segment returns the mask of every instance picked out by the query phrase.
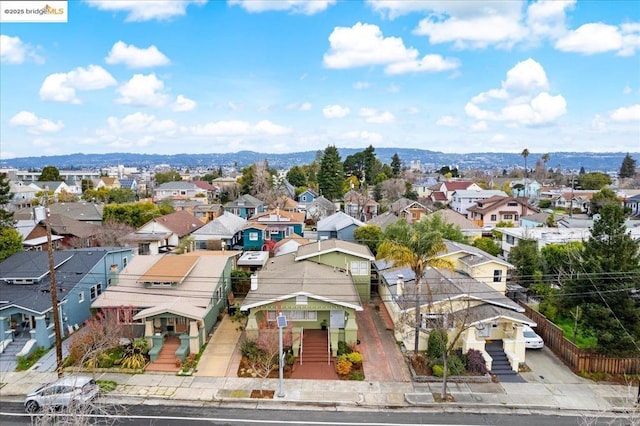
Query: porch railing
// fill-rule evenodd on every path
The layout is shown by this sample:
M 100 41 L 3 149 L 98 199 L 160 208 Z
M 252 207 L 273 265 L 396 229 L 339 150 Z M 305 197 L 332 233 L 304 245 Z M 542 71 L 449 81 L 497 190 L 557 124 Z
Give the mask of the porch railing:
M 327 330 L 327 343 L 328 361 L 328 365 L 332 364 L 331 363 L 331 345 L 330 332 L 331 331 Z
M 304 342 L 303 337 L 304 335 L 303 328 L 301 328 L 300 333 L 300 340 L 299 359 L 301 366 L 303 362 L 303 340 Z

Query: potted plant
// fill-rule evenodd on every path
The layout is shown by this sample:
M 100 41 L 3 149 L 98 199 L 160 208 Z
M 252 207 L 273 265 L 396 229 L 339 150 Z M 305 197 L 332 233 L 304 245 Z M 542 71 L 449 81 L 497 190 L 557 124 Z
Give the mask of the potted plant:
M 323 330 L 327 330 L 328 325 L 328 321 L 325 319 L 324 318 L 321 322 L 321 329 Z

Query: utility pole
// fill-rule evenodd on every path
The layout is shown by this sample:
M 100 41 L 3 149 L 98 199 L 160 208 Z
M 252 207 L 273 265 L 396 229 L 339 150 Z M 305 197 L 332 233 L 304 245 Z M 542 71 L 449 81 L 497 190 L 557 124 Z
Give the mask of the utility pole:
M 415 327 L 414 350 L 414 354 L 417 354 L 419 350 L 419 339 L 421 324 L 421 318 L 420 307 L 421 305 L 420 301 L 421 283 L 421 278 L 416 274 L 415 281 Z
M 45 187 L 45 199 L 44 203 L 45 211 L 45 222 L 47 238 L 49 268 L 50 286 L 50 290 L 52 306 L 54 326 L 55 336 L 56 358 L 56 370 L 58 377 L 62 377 L 62 342 L 60 318 L 55 272 L 54 251 L 52 241 L 52 235 L 50 221 L 50 213 L 48 199 L 48 187 Z

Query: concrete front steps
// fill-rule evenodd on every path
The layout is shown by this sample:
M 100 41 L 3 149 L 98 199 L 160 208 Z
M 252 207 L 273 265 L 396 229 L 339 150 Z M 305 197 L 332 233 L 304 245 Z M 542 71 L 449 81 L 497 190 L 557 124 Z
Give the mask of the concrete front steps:
M 502 341 L 494 341 L 485 345 L 485 350 L 491 357 L 493 359 L 490 374 L 495 375 L 500 382 L 506 382 L 519 383 L 524 381 L 517 372 L 513 370 L 503 348 Z
M 301 354 L 303 363 L 322 363 L 327 364 L 329 355 L 328 350 L 328 330 L 305 330 L 302 345 L 302 352 Z
M 144 371 L 149 372 L 177 372 L 181 368 L 176 363 L 177 359 L 175 353 L 180 345 L 180 339 L 176 336 L 166 336 L 164 343 L 156 361 L 149 363 Z

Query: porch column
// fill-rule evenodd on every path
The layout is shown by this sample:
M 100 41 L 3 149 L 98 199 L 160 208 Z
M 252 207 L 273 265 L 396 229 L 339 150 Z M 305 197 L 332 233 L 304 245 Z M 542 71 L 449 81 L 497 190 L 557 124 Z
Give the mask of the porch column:
M 9 339 L 13 339 L 13 334 L 10 328 L 9 319 L 8 317 L 4 316 L 0 316 L 0 339 L 3 340 Z
M 357 333 L 358 329 L 357 324 L 355 318 L 355 312 L 352 312 L 348 317 L 345 326 L 345 342 L 348 344 L 352 344 L 357 342 Z
M 144 336 L 146 338 L 149 348 L 153 347 L 153 342 L 152 337 L 154 334 L 154 330 L 153 321 L 150 319 L 145 319 L 144 322 L 145 327 Z
M 200 331 L 198 325 L 198 320 L 189 320 L 189 337 L 190 341 L 189 342 L 190 352 L 195 354 L 199 353 L 200 347 Z M 181 338 L 182 340 L 182 335 Z
M 36 325 L 35 332 L 30 336 L 35 339 L 37 346 L 42 346 L 48 349 L 51 345 L 51 341 L 49 337 L 49 331 L 46 324 L 45 316 L 35 317 Z

